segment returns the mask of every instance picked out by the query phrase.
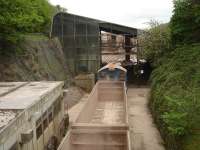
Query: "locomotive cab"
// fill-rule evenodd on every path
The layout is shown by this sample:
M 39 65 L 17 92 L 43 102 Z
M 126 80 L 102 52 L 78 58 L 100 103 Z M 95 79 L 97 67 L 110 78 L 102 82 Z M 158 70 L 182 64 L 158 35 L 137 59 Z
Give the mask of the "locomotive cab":
M 126 81 L 126 76 L 127 70 L 121 66 L 119 65 L 121 64 L 110 63 L 100 69 L 99 71 L 98 69 L 98 80 L 104 80 L 119 81 Z

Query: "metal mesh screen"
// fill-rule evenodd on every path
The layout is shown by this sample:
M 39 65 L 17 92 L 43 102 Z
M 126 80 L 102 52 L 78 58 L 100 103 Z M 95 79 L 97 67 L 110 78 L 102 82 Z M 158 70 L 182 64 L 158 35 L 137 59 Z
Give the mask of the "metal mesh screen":
M 73 74 L 77 74 L 81 72 L 91 72 L 95 73 L 98 69 L 100 65 L 100 52 L 99 31 L 99 25 L 94 20 L 83 17 L 65 13 L 59 13 L 54 17 L 52 29 L 52 36 L 56 36 L 59 37 L 59 38 L 62 43 L 67 61 L 68 68 L 71 73 Z

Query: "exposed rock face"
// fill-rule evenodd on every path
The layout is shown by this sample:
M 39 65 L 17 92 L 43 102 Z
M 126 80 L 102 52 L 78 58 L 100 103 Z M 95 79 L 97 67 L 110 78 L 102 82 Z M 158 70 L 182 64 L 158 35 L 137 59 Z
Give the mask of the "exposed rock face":
M 75 84 L 76 86 L 81 88 L 87 92 L 89 92 L 87 93 L 91 92 L 93 87 L 94 87 L 95 83 L 95 75 L 93 74 L 80 74 L 74 78 L 75 82 Z
M 48 38 L 41 38 L 35 39 L 31 38 L 27 38 L 21 45 L 20 47 L 25 51 L 23 55 L 18 54 L 9 58 L 0 58 L 0 81 L 30 81 L 35 80 L 33 81 L 42 80 L 67 80 L 67 67 L 65 61 L 65 57 L 63 52 L 62 47 L 58 39 L 53 39 L 49 40 Z

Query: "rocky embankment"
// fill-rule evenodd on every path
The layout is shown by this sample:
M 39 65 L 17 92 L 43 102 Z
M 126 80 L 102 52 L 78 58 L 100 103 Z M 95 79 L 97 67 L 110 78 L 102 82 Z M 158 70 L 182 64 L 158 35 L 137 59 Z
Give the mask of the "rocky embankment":
M 20 44 L 20 49 L 22 49 L 23 53 L 19 54 L 12 55 L 11 57 L 0 56 L 0 81 L 30 81 L 35 80 L 33 81 L 42 80 L 62 80 L 66 81 L 68 77 L 67 68 L 65 61 L 64 53 L 63 52 L 62 47 L 58 39 L 38 38 L 32 38 L 28 37 L 30 38 L 26 38 L 22 44 Z

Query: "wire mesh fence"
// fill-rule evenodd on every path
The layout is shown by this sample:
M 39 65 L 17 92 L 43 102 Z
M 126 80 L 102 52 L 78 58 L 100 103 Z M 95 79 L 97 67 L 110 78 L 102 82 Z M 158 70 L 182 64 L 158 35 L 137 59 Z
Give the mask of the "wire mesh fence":
M 59 38 L 62 43 L 64 50 L 66 59 L 67 59 L 68 68 L 72 74 L 76 74 L 82 72 L 96 72 L 100 65 L 100 55 L 99 28 L 98 23 L 97 23 L 91 19 L 86 18 L 84 17 L 72 15 L 70 14 L 59 13 L 54 17 L 52 31 L 52 36 L 56 36 L 59 37 Z

